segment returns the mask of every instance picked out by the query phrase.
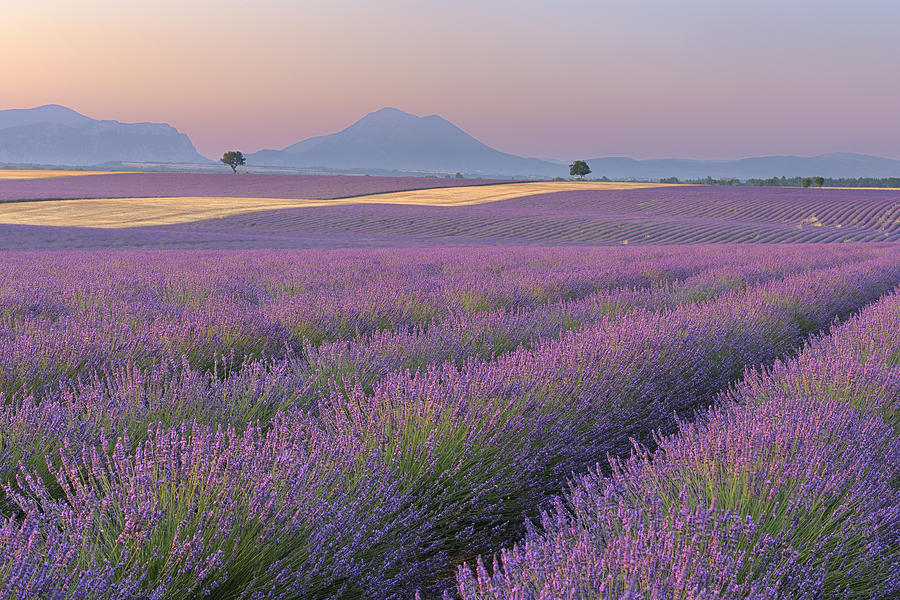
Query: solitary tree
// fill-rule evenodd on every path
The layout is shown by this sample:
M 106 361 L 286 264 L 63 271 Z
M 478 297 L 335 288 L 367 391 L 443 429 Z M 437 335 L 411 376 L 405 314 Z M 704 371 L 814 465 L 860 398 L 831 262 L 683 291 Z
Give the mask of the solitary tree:
M 805 177 L 801 179 L 801 186 L 804 188 L 809 188 L 812 182 L 811 178 L 807 177 Z
M 227 151 L 219 161 L 232 168 L 234 174 L 236 174 L 237 167 L 245 165 L 246 161 L 244 155 L 239 151 Z
M 817 187 L 821 187 L 823 186 L 825 181 L 824 177 L 820 176 L 816 176 L 812 179 Z
M 459 179 L 463 179 L 464 177 L 462 173 L 460 172 L 456 172 L 455 177 L 455 178 Z
M 576 176 L 582 179 L 591 172 L 591 170 L 587 163 L 583 160 L 577 160 L 570 164 L 570 176 Z

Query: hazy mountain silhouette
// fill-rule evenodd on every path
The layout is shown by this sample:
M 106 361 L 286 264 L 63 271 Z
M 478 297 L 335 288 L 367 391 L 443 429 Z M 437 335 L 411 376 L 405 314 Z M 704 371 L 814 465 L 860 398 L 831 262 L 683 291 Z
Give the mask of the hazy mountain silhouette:
M 30 109 L 0 110 L 0 163 L 78 166 L 86 166 L 115 161 L 182 163 L 206 163 L 211 162 L 199 154 L 188 137 L 167 124 L 149 123 L 122 123 L 111 120 L 95 120 L 60 105 L 48 105 Z
M 248 166 L 327 170 L 331 172 L 412 173 L 463 173 L 470 175 L 525 177 L 569 177 L 567 162 L 551 159 L 525 158 L 493 149 L 438 115 L 419 117 L 394 108 L 385 108 L 369 114 L 338 133 L 309 138 L 280 150 L 265 150 L 247 155 Z M 145 123 L 128 124 L 107 120 L 95 120 L 60 105 L 48 105 L 30 109 L 0 110 L 0 163 L 84 166 L 121 162 L 137 163 L 214 164 L 197 152 L 189 138 L 167 124 Z M 591 179 L 605 176 L 615 179 L 656 179 L 675 176 L 681 179 L 734 177 L 742 179 L 783 176 L 870 177 L 900 177 L 900 160 L 850 153 L 831 153 L 813 157 L 769 156 L 730 160 L 700 160 L 672 158 L 641 160 L 624 157 L 605 157 L 586 159 L 592 170 Z
M 30 109 L 13 109 L 0 111 L 0 129 L 5 129 L 42 123 L 53 123 L 71 125 L 84 124 L 93 120 L 64 106 L 52 104 Z
M 551 159 L 525 158 L 493 149 L 438 115 L 419 117 L 394 108 L 385 108 L 367 115 L 338 133 L 309 138 L 280 150 L 265 150 L 248 155 L 248 165 L 291 167 L 299 168 L 366 169 L 452 173 L 456 171 L 472 174 L 551 177 L 569 175 L 567 163 Z M 881 177 L 900 176 L 900 161 L 861 154 L 833 153 L 814 157 L 772 156 L 730 160 L 655 159 L 640 160 L 624 157 L 603 157 L 586 160 L 592 169 L 591 177 L 605 176 L 616 179 L 656 179 L 675 176 L 682 179 L 711 177 L 764 178 L 779 176 Z
M 591 159 L 587 161 L 593 172 L 592 176 L 604 175 L 616 178 L 631 178 L 654 179 L 676 176 L 682 179 L 711 177 L 716 178 L 757 178 L 807 176 L 820 175 L 830 177 L 900 177 L 900 161 L 892 159 L 854 153 L 830 153 L 812 157 L 786 156 L 769 156 L 730 160 L 653 159 L 639 160 L 623 157 L 607 157 Z
M 438 115 L 419 117 L 394 108 L 385 108 L 367 115 L 347 128 L 334 134 L 309 138 L 280 150 L 264 150 L 248 156 L 248 165 L 344 168 L 361 168 L 452 173 L 458 171 L 468 173 L 550 176 L 560 174 L 560 166 L 546 161 L 504 153 L 489 147 Z

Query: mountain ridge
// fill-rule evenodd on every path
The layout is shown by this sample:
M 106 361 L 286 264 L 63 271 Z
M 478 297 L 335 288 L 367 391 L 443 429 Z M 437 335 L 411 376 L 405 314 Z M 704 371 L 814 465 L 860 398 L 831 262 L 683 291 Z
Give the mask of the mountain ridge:
M 371 112 L 335 133 L 311 137 L 279 149 L 266 149 L 247 154 L 247 168 L 281 168 L 289 170 L 383 174 L 452 174 L 457 171 L 470 176 L 529 178 L 569 177 L 567 161 L 524 157 L 491 148 L 437 113 L 419 117 L 392 106 Z M 0 110 L 0 163 L 72 166 L 88 166 L 117 163 L 143 163 L 165 165 L 192 165 L 213 168 L 216 163 L 199 154 L 188 136 L 166 123 L 122 123 L 118 121 L 93 119 L 61 105 L 50 104 L 28 109 Z M 619 155 L 585 159 L 592 169 L 591 177 L 607 177 L 615 179 L 656 179 L 674 177 L 681 179 L 794 177 L 820 175 L 828 177 L 900 177 L 900 160 L 850 152 L 831 152 L 813 156 L 773 155 L 731 159 L 692 159 L 674 158 L 636 159 Z
M 123 161 L 185 163 L 208 163 L 212 161 L 199 154 L 188 136 L 166 123 L 141 122 L 137 123 L 122 123 L 118 121 L 93 119 L 61 105 L 50 104 L 28 109 L 13 109 L 0 111 L 0 162 L 16 164 L 39 164 L 69 166 L 88 166 L 114 161 Z
M 554 159 L 526 158 L 491 148 L 439 115 L 416 116 L 393 107 L 386 107 L 370 113 L 338 132 L 307 138 L 280 150 L 266 149 L 248 155 L 248 165 L 302 168 L 369 169 L 447 173 L 459 172 L 491 176 L 568 177 L 568 164 Z M 594 177 L 649 179 L 676 177 L 682 179 L 713 178 L 764 178 L 786 176 L 822 175 L 832 177 L 883 177 L 900 176 L 900 160 L 848 152 L 833 152 L 811 157 L 778 155 L 716 160 L 669 158 L 640 160 L 628 157 L 609 156 L 586 159 Z
M 248 155 L 248 163 L 269 166 L 393 169 L 399 170 L 488 174 L 554 176 L 559 170 L 558 166 L 536 159 L 505 153 L 489 147 L 441 116 L 434 114 L 420 117 L 393 107 L 386 107 L 370 113 L 336 133 L 308 138 L 279 150 L 264 150 Z
M 693 179 L 709 177 L 746 179 L 751 178 L 789 177 L 821 175 L 828 177 L 900 177 L 900 161 L 888 158 L 856 153 L 840 152 L 831 152 L 809 157 L 790 155 L 771 155 L 728 160 L 712 160 L 671 158 L 638 160 L 626 157 L 601 157 L 586 160 L 595 174 L 616 177 L 651 178 L 677 177 L 681 179 Z

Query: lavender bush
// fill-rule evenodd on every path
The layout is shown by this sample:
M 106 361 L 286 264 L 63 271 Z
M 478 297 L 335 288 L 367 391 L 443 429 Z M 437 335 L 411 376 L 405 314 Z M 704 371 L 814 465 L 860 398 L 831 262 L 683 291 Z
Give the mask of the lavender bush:
M 658 449 L 654 457 L 639 446 L 631 459 L 613 462 L 613 474 L 607 477 L 599 470 L 573 480 L 568 491 L 516 547 L 502 551 L 489 569 L 480 561 L 458 571 L 458 593 L 462 598 L 653 597 L 714 598 L 888 598 L 900 593 L 900 536 L 900 494 L 896 479 L 900 466 L 897 412 L 900 372 L 897 367 L 900 350 L 896 330 L 900 316 L 900 296 L 893 295 L 810 345 L 796 360 L 780 363 L 768 371 L 755 371 L 724 397 L 721 406 L 669 438 L 657 438 Z
M 673 427 L 673 412 L 684 414 L 710 401 L 749 365 L 769 362 L 798 346 L 806 335 L 877 297 L 900 279 L 900 265 L 888 250 L 875 248 L 810 260 L 817 267 L 748 268 L 747 285 L 736 285 L 741 270 L 708 269 L 697 281 L 614 291 L 625 299 L 645 297 L 651 311 L 636 302 L 626 310 L 575 326 L 571 332 L 507 352 L 472 355 L 461 363 L 424 362 L 420 371 L 385 369 L 370 389 L 331 378 L 331 394 L 307 396 L 309 365 L 303 356 L 274 357 L 222 372 L 198 370 L 190 359 L 121 368 L 109 363 L 81 381 L 8 398 L 0 425 L 0 457 L 5 463 L 5 507 L 0 552 L 10 569 L 0 572 L 0 591 L 21 597 L 187 597 L 210 594 L 220 597 L 396 597 L 443 588 L 455 565 L 511 538 L 572 469 L 584 469 L 601 455 L 627 452 L 629 435 L 646 438 L 652 429 Z M 422 336 L 450 322 L 440 311 L 420 332 Z M 478 316 L 494 305 L 471 304 L 467 294 L 460 309 Z M 601 293 L 589 285 L 558 307 Z M 828 266 L 834 257 L 852 261 L 840 267 Z
M 701 294 L 810 267 L 832 265 L 887 253 L 888 249 L 858 247 L 780 251 L 770 254 L 751 248 L 608 250 L 597 249 L 376 251 L 306 252 L 117 253 L 7 254 L 0 267 L 0 392 L 36 391 L 113 364 L 168 362 L 177 366 L 186 358 L 195 367 L 212 371 L 218 360 L 234 367 L 246 358 L 275 358 L 289 350 L 299 354 L 322 343 L 353 339 L 379 331 L 390 331 L 429 346 L 477 343 L 484 336 L 482 356 L 494 345 L 511 348 L 534 337 L 576 327 L 603 314 L 603 305 L 671 306 L 694 293 Z M 712 281 L 694 280 L 676 292 L 664 286 L 715 268 L 736 270 L 707 275 Z M 647 288 L 662 284 L 663 289 L 629 299 L 627 288 Z M 421 335 L 437 322 L 447 323 L 446 334 Z M 585 305 L 556 306 L 584 298 Z M 617 289 L 624 295 L 616 299 L 608 295 Z M 529 332 L 528 321 L 542 323 Z M 531 317 L 521 311 L 536 310 Z
M 900 262 L 893 246 L 876 245 L 788 248 L 536 249 L 292 252 L 6 254 L 0 262 L 0 405 L 0 598 L 392 598 L 433 595 L 452 587 L 456 567 L 525 535 L 535 549 L 566 523 L 569 528 L 531 563 L 506 550 L 496 568 L 459 572 L 459 594 L 554 597 L 581 584 L 599 545 L 612 537 L 575 537 L 594 509 L 577 512 L 562 499 L 543 516 L 544 529 L 524 525 L 557 496 L 572 472 L 583 473 L 566 498 L 590 483 L 641 518 L 611 557 L 637 567 L 629 580 L 605 579 L 611 592 L 642 594 L 656 574 L 677 571 L 674 579 L 659 578 L 658 593 L 751 594 L 805 593 L 890 595 L 883 556 L 896 540 L 888 535 L 861 536 L 893 521 L 890 495 L 865 501 L 870 521 L 858 518 L 857 502 L 890 485 L 897 458 L 887 440 L 896 406 L 876 399 L 892 388 L 888 364 L 900 354 L 877 340 L 860 343 L 857 354 L 873 358 L 847 380 L 866 400 L 820 402 L 808 377 L 769 384 L 771 373 L 792 372 L 791 361 L 751 372 L 717 413 L 671 438 L 677 419 L 707 405 L 751 368 L 792 354 L 808 336 L 876 299 L 900 281 Z M 660 451 L 617 462 L 611 478 L 595 469 L 599 457 L 628 455 L 632 438 Z M 797 465 L 768 465 L 764 459 L 790 434 Z M 833 418 L 852 425 L 824 437 L 811 426 Z M 683 457 L 658 477 L 639 475 L 669 455 Z M 694 532 L 719 552 L 692 558 Z M 816 460 L 838 473 L 851 473 L 871 488 L 822 472 Z M 652 548 L 669 548 L 688 562 L 653 558 Z M 750 409 L 755 429 L 729 437 L 718 432 L 745 426 Z M 861 438 L 859 457 L 838 440 Z M 685 523 L 692 533 L 669 536 L 667 527 Z M 541 573 L 558 578 L 558 588 L 542 588 Z M 586 553 L 567 555 L 570 538 Z M 774 500 L 759 497 L 774 480 Z

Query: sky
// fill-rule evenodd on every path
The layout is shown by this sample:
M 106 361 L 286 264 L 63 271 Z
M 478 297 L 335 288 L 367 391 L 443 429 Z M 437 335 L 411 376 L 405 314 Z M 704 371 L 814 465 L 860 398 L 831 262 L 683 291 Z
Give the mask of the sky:
M 846 151 L 900 158 L 900 3 L 895 0 L 323 0 L 0 0 L 0 109 L 61 104 L 98 119 L 167 122 L 190 136 L 202 154 L 216 158 L 228 149 L 281 148 L 308 137 L 338 131 L 368 113 L 388 105 L 420 115 L 439 114 L 494 148 L 517 154 L 568 160 L 606 156 L 716 158 Z

